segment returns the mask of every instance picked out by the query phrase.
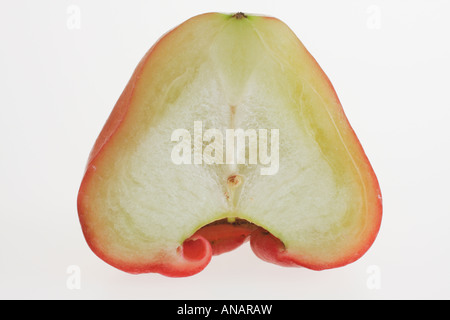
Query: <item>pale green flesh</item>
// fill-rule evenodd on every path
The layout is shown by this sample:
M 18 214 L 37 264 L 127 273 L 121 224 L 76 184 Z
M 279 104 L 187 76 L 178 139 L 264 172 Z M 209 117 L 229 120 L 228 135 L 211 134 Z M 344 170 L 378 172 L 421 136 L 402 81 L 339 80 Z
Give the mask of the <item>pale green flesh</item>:
M 270 32 L 260 18 L 237 20 L 218 15 L 203 25 L 182 27 L 170 35 L 150 59 L 144 73 L 149 79 L 137 84 L 135 99 L 121 130 L 114 141 L 104 151 L 107 165 L 98 169 L 95 195 L 96 223 L 102 224 L 101 236 L 109 239 L 107 251 L 120 250 L 124 256 L 144 255 L 148 258 L 165 250 L 172 251 L 202 226 L 225 217 L 240 217 L 263 227 L 282 240 L 287 249 L 295 251 L 320 251 L 322 247 L 341 244 L 358 235 L 365 204 L 361 175 L 327 108 L 334 108 L 328 97 L 321 97 L 316 83 L 309 80 L 308 61 L 301 61 L 303 52 L 294 36 L 283 30 Z M 225 133 L 225 129 L 279 129 L 279 171 L 274 175 L 261 175 L 260 169 L 267 165 L 177 165 L 172 162 L 171 153 L 177 143 L 170 140 L 174 130 L 184 128 L 194 136 L 194 121 L 203 121 L 203 132 L 213 127 Z M 227 178 L 234 173 L 243 177 L 243 183 L 235 194 L 227 198 Z M 331 138 L 323 137 L 317 128 L 326 128 Z

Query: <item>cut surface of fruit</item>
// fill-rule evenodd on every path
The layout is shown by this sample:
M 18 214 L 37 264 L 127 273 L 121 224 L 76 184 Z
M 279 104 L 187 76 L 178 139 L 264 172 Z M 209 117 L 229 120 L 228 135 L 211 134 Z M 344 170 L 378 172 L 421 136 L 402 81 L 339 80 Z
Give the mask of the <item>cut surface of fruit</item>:
M 131 273 L 157 272 L 169 276 L 188 276 L 200 272 L 209 262 L 212 255 L 232 250 L 249 239 L 254 253 L 263 260 L 287 266 L 302 266 L 317 270 L 343 266 L 360 258 L 374 242 L 381 223 L 381 195 L 376 176 L 356 136 L 346 118 L 338 98 L 328 78 L 292 31 L 282 22 L 274 18 L 236 14 L 209 13 L 192 18 L 171 31 L 158 41 L 141 60 L 94 145 L 78 195 L 78 211 L 83 232 L 90 247 L 99 257 L 115 267 Z M 240 130 L 247 134 L 248 145 L 240 149 L 234 144 L 235 161 L 227 161 L 229 149 L 216 147 L 211 155 L 224 163 L 205 161 L 206 150 L 219 141 L 220 133 L 225 137 L 229 129 Z M 253 160 L 250 144 L 254 132 L 259 143 L 265 142 L 273 161 L 276 153 L 279 160 L 271 174 L 260 174 L 271 165 Z M 173 161 L 174 149 L 177 156 L 189 150 L 190 164 Z M 173 135 L 176 131 L 185 133 L 184 138 L 174 139 Z

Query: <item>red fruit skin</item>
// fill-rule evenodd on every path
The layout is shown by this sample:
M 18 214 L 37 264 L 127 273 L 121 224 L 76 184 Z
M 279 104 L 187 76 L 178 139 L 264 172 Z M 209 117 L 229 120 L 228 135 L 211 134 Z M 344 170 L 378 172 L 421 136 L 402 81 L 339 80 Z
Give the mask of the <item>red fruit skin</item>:
M 219 255 L 233 250 L 237 248 L 247 241 L 248 241 L 252 233 L 257 227 L 253 224 L 249 223 L 239 224 L 235 224 L 225 222 L 217 224 L 208 225 L 202 228 L 195 233 L 195 235 L 201 236 L 208 240 L 212 248 L 212 255 Z
M 195 235 L 184 241 L 183 245 L 178 248 L 179 259 L 176 261 L 167 261 L 159 263 L 147 264 L 129 264 L 113 263 L 110 259 L 99 254 L 96 254 L 105 261 L 116 268 L 131 274 L 158 273 L 170 277 L 186 277 L 194 275 L 200 272 L 210 263 L 212 256 L 212 249 L 210 243 L 205 238 Z
M 251 236 L 250 241 L 251 248 L 255 254 L 257 256 L 264 261 L 287 267 L 288 266 L 294 266 L 297 264 L 288 257 L 287 258 L 284 244 L 277 238 L 262 228 L 259 228 L 253 232 Z

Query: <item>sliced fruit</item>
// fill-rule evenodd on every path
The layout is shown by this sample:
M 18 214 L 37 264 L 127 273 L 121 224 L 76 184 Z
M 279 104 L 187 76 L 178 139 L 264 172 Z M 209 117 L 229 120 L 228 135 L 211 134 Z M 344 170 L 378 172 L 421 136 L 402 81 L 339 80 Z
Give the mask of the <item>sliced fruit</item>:
M 158 41 L 141 60 L 94 145 L 78 195 L 78 210 L 82 229 L 88 244 L 99 257 L 116 268 L 132 273 L 156 272 L 169 276 L 188 276 L 200 272 L 209 263 L 211 256 L 234 249 L 249 239 L 253 251 L 263 260 L 286 266 L 302 266 L 317 270 L 343 266 L 360 258 L 374 242 L 380 226 L 382 213 L 380 189 L 374 172 L 356 136 L 347 120 L 332 85 L 318 64 L 291 30 L 282 22 L 274 18 L 236 14 L 232 15 L 209 13 L 192 18 L 171 31 Z M 219 137 L 225 137 L 233 129 L 247 135 L 248 146 L 236 145 L 227 149 Z M 257 139 L 258 147 L 250 146 L 253 138 Z M 185 134 L 173 140 L 174 132 Z M 273 170 L 264 171 L 276 160 Z M 265 142 L 267 146 L 266 155 L 262 150 Z M 182 157 L 174 162 L 173 155 Z

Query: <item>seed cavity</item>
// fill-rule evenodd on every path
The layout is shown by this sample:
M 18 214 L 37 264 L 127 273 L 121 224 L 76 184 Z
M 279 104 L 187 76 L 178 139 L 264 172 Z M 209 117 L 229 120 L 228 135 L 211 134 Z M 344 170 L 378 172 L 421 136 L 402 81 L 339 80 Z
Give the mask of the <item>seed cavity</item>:
M 228 177 L 227 182 L 228 186 L 231 188 L 236 188 L 242 184 L 242 180 L 243 180 L 241 176 L 239 175 L 232 175 Z

